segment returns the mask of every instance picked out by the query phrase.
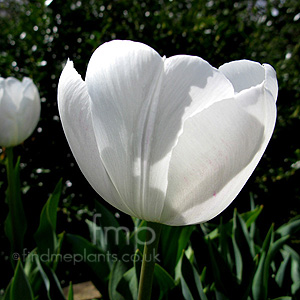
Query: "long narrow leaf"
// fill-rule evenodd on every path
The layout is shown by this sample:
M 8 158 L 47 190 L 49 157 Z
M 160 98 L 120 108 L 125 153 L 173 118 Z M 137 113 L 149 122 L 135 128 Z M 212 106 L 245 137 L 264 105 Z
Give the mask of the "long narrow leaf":
M 56 229 L 57 209 L 62 187 L 62 180 L 60 180 L 56 186 L 54 191 L 44 206 L 40 216 L 40 223 L 37 231 L 34 236 L 38 247 L 39 254 L 44 255 L 48 255 L 50 260 L 50 256 L 56 252 L 58 246 L 58 242 L 56 234 Z
M 9 212 L 5 221 L 4 227 L 5 233 L 8 238 L 10 242 L 11 248 L 11 253 L 17 253 L 21 255 L 23 248 L 23 242 L 27 227 L 27 223 L 22 201 L 21 196 L 20 173 L 20 156 L 14 168 L 13 165 L 13 151 L 12 147 L 7 149 L 8 155 L 7 162 L 8 184 L 8 188 L 6 194 L 6 201 L 9 208 Z M 15 261 L 12 260 L 12 264 L 15 265 Z
M 110 269 L 107 260 L 107 256 L 111 254 L 106 253 L 82 237 L 80 236 L 70 234 L 66 234 L 64 240 L 66 245 L 70 250 L 73 255 L 70 259 L 72 259 L 72 263 L 84 263 L 89 266 L 89 267 L 93 272 L 97 278 L 97 282 L 95 282 L 96 287 L 100 289 L 102 295 L 105 296 L 108 294 L 107 288 L 107 284 L 109 279 Z
M 154 278 L 157 284 L 157 286 L 159 286 L 160 291 L 159 296 L 159 300 L 164 299 L 164 297 L 175 285 L 175 283 L 173 279 L 169 273 L 159 265 L 157 264 L 155 264 L 154 274 Z
M 11 285 L 10 292 L 10 299 L 13 300 L 21 299 L 24 300 L 34 300 L 34 298 L 32 290 L 27 278 L 24 272 L 21 261 L 19 260 L 16 267 L 14 277 Z
M 71 281 L 69 285 L 68 300 L 73 300 L 73 286 Z

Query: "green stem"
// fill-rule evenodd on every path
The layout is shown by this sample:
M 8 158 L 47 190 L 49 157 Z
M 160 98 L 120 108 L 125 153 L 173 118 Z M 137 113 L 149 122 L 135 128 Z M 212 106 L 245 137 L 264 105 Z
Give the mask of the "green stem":
M 9 212 L 7 217 L 5 221 L 5 225 L 4 227 L 6 236 L 7 236 L 10 242 L 11 248 L 11 258 L 12 266 L 14 267 L 17 261 L 12 257 L 16 257 L 14 253 L 21 255 L 23 247 L 23 243 L 24 237 L 26 230 L 27 225 L 23 207 L 21 199 L 21 194 L 19 176 L 19 159 L 15 167 L 13 160 L 13 148 L 6 148 L 6 153 L 7 159 L 6 163 L 7 173 L 8 186 L 7 191 L 7 203 L 9 208 Z
M 155 257 L 156 257 L 160 234 L 162 228 L 162 224 L 148 222 L 148 229 L 146 235 L 146 240 L 144 248 L 142 265 L 140 277 L 139 286 L 138 300 L 150 300 L 151 298 L 152 286 L 153 278 L 155 263 Z
M 16 233 L 14 229 L 14 219 L 15 221 L 17 217 L 16 214 L 16 210 L 17 200 L 16 187 L 14 171 L 13 156 L 13 147 L 8 147 L 10 148 L 6 148 L 7 162 L 7 169 L 8 191 L 8 200 L 9 212 L 11 217 L 10 218 L 12 233 L 12 248 L 18 248 L 17 243 L 18 245 L 18 239 L 16 235 Z M 15 250 L 17 249 L 13 249 L 11 250 Z

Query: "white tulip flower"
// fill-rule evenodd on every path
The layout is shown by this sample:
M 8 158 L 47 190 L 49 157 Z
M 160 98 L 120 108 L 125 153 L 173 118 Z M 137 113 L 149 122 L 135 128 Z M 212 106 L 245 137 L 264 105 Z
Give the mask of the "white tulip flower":
M 35 128 L 39 120 L 41 107 L 39 94 L 37 88 L 31 79 L 26 77 L 23 78 L 22 82 L 12 77 L 5 78 L 0 77 L 0 146 L 7 147 L 12 147 L 20 144 L 30 136 Z
M 278 88 L 275 71 L 270 65 L 244 60 L 227 63 L 216 69 L 199 57 L 183 55 L 179 55 L 168 58 L 162 57 L 154 50 L 145 44 L 136 42 L 115 40 L 101 45 L 93 54 L 88 65 L 85 82 L 73 67 L 73 62 L 68 61 L 60 77 L 58 89 L 58 105 L 64 131 L 72 151 L 81 170 L 91 185 L 105 200 L 118 209 L 132 216 L 149 221 L 171 225 L 187 225 L 208 221 L 224 210 L 238 194 L 256 167 L 264 152 L 273 132 L 276 118 L 276 103 Z

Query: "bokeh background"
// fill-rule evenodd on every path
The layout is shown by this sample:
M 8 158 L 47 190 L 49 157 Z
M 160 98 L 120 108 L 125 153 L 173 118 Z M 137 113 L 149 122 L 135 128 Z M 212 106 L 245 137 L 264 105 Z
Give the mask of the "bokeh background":
M 128 39 L 146 43 L 162 55 L 170 56 L 178 54 L 197 55 L 208 61 L 212 65 L 218 68 L 221 64 L 238 59 L 248 59 L 270 64 L 276 69 L 279 83 L 278 114 L 275 132 L 264 156 L 242 192 L 228 209 L 222 214 L 224 219 L 231 217 L 233 208 L 238 207 L 239 211 L 248 210 L 250 206 L 250 193 L 252 193 L 256 204 L 262 204 L 264 209 L 258 223 L 262 231 L 267 230 L 272 222 L 277 227 L 299 213 L 300 187 L 300 62 L 299 54 L 300 42 L 300 2 L 296 0 L 261 0 L 257 1 L 169 0 L 150 1 L 122 0 L 84 0 L 80 1 L 70 0 L 37 1 L 21 0 L 0 0 L 0 77 L 14 76 L 20 79 L 25 76 L 31 77 L 38 87 L 42 103 L 41 119 L 33 135 L 21 145 L 15 148 L 15 155 L 21 155 L 21 175 L 24 209 L 29 221 L 25 247 L 30 251 L 34 246 L 33 234 L 39 225 L 39 216 L 42 208 L 59 179 L 63 178 L 64 186 L 58 216 L 58 233 L 63 231 L 85 235 L 89 235 L 83 220 L 91 217 L 94 207 L 94 200 L 101 198 L 91 188 L 81 173 L 71 153 L 62 129 L 57 107 L 57 86 L 60 74 L 67 59 L 73 60 L 77 70 L 84 79 L 86 69 L 90 56 L 99 45 L 113 39 Z M 4 164 L 0 164 L 0 263 L 8 272 L 1 272 L 5 277 L 0 282 L 0 289 L 5 288 L 13 274 L 9 260 L 9 246 L 4 235 L 3 224 L 9 209 L 5 203 L 6 177 Z M 120 222 L 127 222 L 129 217 L 119 213 Z M 299 247 L 299 239 L 295 236 L 291 241 Z M 1 161 L 5 155 L 0 147 Z M 70 270 L 65 270 L 66 278 Z M 78 276 L 83 276 L 78 270 Z

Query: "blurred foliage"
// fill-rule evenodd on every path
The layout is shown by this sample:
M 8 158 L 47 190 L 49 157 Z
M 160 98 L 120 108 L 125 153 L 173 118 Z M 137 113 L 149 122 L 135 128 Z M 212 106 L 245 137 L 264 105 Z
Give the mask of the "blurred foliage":
M 112 39 L 130 39 L 146 43 L 163 55 L 187 54 L 200 56 L 216 67 L 228 61 L 244 58 L 270 64 L 276 69 L 279 83 L 278 114 L 275 132 L 263 158 L 234 205 L 243 208 L 249 206 L 248 195 L 250 190 L 254 193 L 259 204 L 263 203 L 265 207 L 259 226 L 266 230 L 272 222 L 283 223 L 299 213 L 300 187 L 300 141 L 298 131 L 300 127 L 300 60 L 299 56 L 300 38 L 300 2 L 296 0 L 253 0 L 241 1 L 185 0 L 181 1 L 173 0 L 146 1 L 128 0 L 88 0 L 84 1 L 68 0 L 39 1 L 19 0 L 0 0 L 0 76 L 31 77 L 38 86 L 42 102 L 42 112 L 41 119 L 35 132 L 25 143 L 14 150 L 21 156 L 20 164 L 24 207 L 26 216 L 30 219 L 25 247 L 32 250 L 35 246 L 33 235 L 39 225 L 39 217 L 49 193 L 62 176 L 63 180 L 63 195 L 58 214 L 58 231 L 88 235 L 88 231 L 82 227 L 82 219 L 89 216 L 94 208 L 94 199 L 99 197 L 88 184 L 81 173 L 71 153 L 62 129 L 57 108 L 57 85 L 60 74 L 67 58 L 73 60 L 77 70 L 84 78 L 85 70 L 92 52 L 101 44 Z M 9 246 L 5 241 L 3 223 L 0 222 L 0 241 L 1 245 L 0 262 L 9 269 Z M 0 164 L 0 197 L 1 201 L 7 187 L 4 165 Z M 4 201 L 0 202 L 0 220 L 6 219 L 8 209 Z M 129 217 L 119 214 L 119 222 L 131 222 Z M 232 208 L 225 212 L 224 217 L 229 219 L 232 213 Z M 4 149 L 0 149 L 0 163 L 4 157 Z M 0 288 L 7 284 L 7 277 Z
M 243 300 L 282 299 L 291 300 L 300 298 L 300 256 L 291 245 L 291 238 L 300 228 L 300 217 L 295 218 L 275 229 L 273 223 L 265 236 L 258 231 L 256 221 L 262 211 L 262 206 L 255 207 L 252 200 L 252 210 L 240 215 L 235 209 L 232 219 L 225 223 L 221 220 L 220 224 L 209 223 L 182 227 L 163 226 L 160 240 L 160 244 L 154 271 L 153 299 L 220 300 L 239 299 Z M 76 268 L 76 270 L 84 270 L 105 299 L 118 300 L 137 300 L 138 282 L 145 239 L 146 222 L 132 218 L 132 230 L 121 225 L 112 213 L 99 203 L 95 204 L 98 217 L 86 221 L 90 234 L 90 238 L 68 233 L 56 236 L 56 212 L 61 186 L 60 182 L 47 202 L 41 214 L 39 229 L 35 235 L 37 247 L 26 256 L 24 270 L 20 259 L 16 267 L 14 276 L 5 293 L 3 300 L 28 299 L 65 299 L 58 279 L 55 272 L 57 264 L 62 264 L 65 269 Z M 59 246 L 52 247 L 51 236 L 60 241 Z M 71 288 L 68 299 L 73 299 Z M 50 238 L 40 238 L 41 233 Z M 44 252 L 44 248 L 51 251 Z

